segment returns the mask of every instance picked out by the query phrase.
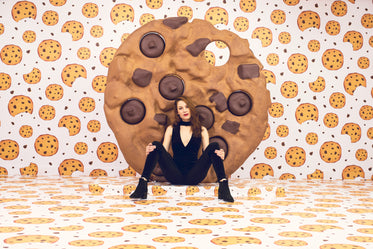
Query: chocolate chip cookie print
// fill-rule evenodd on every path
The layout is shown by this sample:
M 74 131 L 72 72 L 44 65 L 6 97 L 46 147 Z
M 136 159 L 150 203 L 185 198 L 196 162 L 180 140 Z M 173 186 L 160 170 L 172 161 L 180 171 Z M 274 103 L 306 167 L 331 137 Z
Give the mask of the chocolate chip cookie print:
M 250 49 L 248 41 L 227 30 L 218 30 L 208 21 L 196 19 L 191 22 L 185 17 L 172 17 L 153 21 L 134 31 L 119 47 L 110 65 L 108 73 L 104 108 L 108 124 L 115 134 L 119 147 L 129 165 L 138 173 L 142 172 L 145 159 L 145 148 L 148 143 L 155 140 L 161 141 L 166 127 L 172 118 L 173 100 L 180 96 L 184 95 L 192 98 L 197 105 L 197 109 L 202 125 L 207 128 L 210 136 L 210 142 L 218 142 L 226 153 L 225 166 L 228 177 L 238 169 L 261 142 L 266 130 L 268 109 L 271 104 L 269 91 L 267 90 L 265 77 L 262 71 L 262 65 Z M 230 58 L 226 64 L 219 66 L 213 66 L 206 61 L 203 52 L 208 44 L 217 41 L 225 42 L 230 50 Z M 216 180 L 215 172 L 211 169 L 203 182 L 212 182 Z M 154 178 L 162 182 L 162 173 L 159 169 Z

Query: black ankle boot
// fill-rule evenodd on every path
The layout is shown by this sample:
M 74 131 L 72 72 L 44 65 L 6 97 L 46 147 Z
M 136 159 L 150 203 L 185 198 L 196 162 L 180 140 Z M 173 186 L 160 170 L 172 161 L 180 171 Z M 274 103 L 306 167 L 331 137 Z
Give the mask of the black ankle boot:
M 141 178 L 140 177 L 139 182 L 135 190 L 130 196 L 130 198 L 143 199 L 147 199 L 148 186 L 148 182 L 145 178 Z
M 232 196 L 231 195 L 230 190 L 228 184 L 228 180 L 224 180 L 219 182 L 218 197 L 218 199 L 225 200 L 223 201 L 230 202 L 234 202 L 234 200 Z

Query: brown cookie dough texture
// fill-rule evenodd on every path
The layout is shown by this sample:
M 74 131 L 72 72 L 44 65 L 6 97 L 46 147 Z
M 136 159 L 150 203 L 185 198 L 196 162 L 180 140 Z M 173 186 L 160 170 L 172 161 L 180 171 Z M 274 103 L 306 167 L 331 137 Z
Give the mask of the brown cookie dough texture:
M 145 146 L 152 141 L 161 141 L 166 127 L 173 117 L 173 107 L 174 99 L 182 95 L 190 97 L 197 105 L 197 109 L 202 123 L 208 130 L 210 137 L 210 142 L 217 141 L 226 152 L 224 163 L 228 177 L 241 166 L 262 140 L 266 129 L 267 121 L 267 112 L 271 103 L 269 92 L 266 88 L 266 81 L 262 69 L 262 65 L 255 57 L 249 47 L 248 41 L 227 30 L 218 30 L 207 21 L 196 19 L 191 22 L 185 17 L 175 17 L 162 20 L 155 20 L 134 31 L 121 45 L 117 51 L 110 65 L 108 74 L 104 108 L 108 124 L 113 131 L 123 154 L 129 165 L 141 175 L 145 161 Z M 230 48 L 230 58 L 226 64 L 216 67 L 211 65 L 205 60 L 203 51 L 208 44 L 217 41 L 222 41 Z M 216 176 L 212 167 L 203 182 L 216 182 Z M 160 181 L 165 180 L 159 167 L 155 172 L 154 179 Z

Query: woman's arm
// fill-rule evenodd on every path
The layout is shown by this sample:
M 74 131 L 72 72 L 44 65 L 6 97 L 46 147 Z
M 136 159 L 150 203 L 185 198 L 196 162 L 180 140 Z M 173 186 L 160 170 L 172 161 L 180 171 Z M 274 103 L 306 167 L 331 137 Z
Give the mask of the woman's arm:
M 165 132 L 163 141 L 163 145 L 166 151 L 169 151 L 170 146 L 171 142 L 172 134 L 173 129 L 171 125 L 169 126 L 168 126 Z
M 209 136 L 208 132 L 206 128 L 202 126 L 201 134 L 202 138 L 202 142 L 203 150 L 205 150 L 209 144 Z M 225 153 L 223 149 L 219 149 L 221 150 L 217 150 L 213 151 L 216 153 L 214 154 L 217 154 L 223 161 L 225 157 Z
M 205 150 L 209 144 L 209 135 L 207 130 L 203 125 L 201 129 L 202 144 L 203 150 Z

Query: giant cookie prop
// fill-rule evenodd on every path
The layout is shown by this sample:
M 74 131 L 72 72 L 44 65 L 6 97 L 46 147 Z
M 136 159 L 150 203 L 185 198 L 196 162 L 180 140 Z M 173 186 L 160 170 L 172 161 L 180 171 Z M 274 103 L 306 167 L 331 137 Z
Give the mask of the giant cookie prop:
M 196 104 L 202 124 L 207 128 L 212 141 L 218 142 L 227 154 L 224 161 L 227 177 L 235 172 L 256 148 L 263 138 L 267 123 L 267 112 L 271 103 L 269 92 L 266 88 L 265 76 L 261 73 L 262 65 L 255 57 L 249 47 L 248 41 L 227 30 L 218 30 L 207 21 L 196 19 L 190 22 L 185 17 L 174 17 L 150 22 L 133 32 L 121 45 L 117 51 L 109 67 L 104 108 L 108 124 L 116 136 L 120 149 L 129 165 L 141 174 L 145 160 L 145 148 L 147 144 L 155 140 L 162 141 L 165 129 L 173 115 L 173 100 L 179 96 L 184 95 L 190 97 Z M 212 41 L 222 41 L 229 47 L 230 57 L 227 63 L 221 66 L 214 66 L 208 63 L 203 52 L 206 46 Z M 204 182 L 216 182 L 216 176 L 212 166 Z M 165 180 L 159 167 L 154 171 L 153 179 L 161 181 Z

